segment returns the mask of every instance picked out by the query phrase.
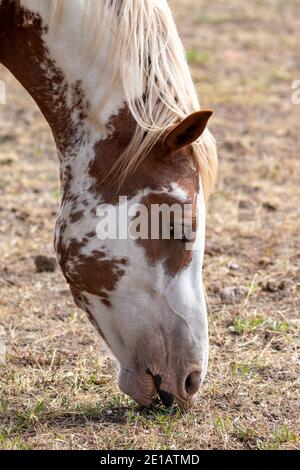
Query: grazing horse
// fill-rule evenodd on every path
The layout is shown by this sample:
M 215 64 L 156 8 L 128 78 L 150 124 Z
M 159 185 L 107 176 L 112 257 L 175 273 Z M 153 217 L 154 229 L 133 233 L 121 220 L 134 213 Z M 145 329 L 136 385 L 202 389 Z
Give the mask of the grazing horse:
M 208 354 L 207 315 L 202 275 L 205 229 L 205 208 L 207 198 L 213 186 L 217 168 L 217 155 L 215 141 L 206 127 L 212 111 L 201 110 L 185 56 L 167 0 L 0 0 L 0 62 L 6 66 L 32 96 L 50 125 L 56 144 L 60 163 L 61 201 L 56 224 L 55 247 L 59 263 L 77 305 L 86 312 L 119 363 L 119 388 L 142 406 L 148 406 L 158 392 L 166 407 L 175 402 L 189 405 L 193 403 L 207 370 Z M 128 223 L 138 217 L 137 206 L 170 205 L 188 206 L 190 211 L 182 229 L 193 229 L 193 237 L 174 237 L 175 218 L 168 225 L 169 237 L 99 237 L 99 207 L 106 205 L 120 213 L 125 199 L 132 216 L 121 223 Z

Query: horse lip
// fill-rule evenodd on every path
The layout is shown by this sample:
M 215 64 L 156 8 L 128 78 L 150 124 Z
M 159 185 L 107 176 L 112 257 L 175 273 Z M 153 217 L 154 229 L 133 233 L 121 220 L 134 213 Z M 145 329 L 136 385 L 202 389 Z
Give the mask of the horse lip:
M 121 391 L 129 396 L 138 404 L 142 407 L 146 407 L 150 406 L 153 401 L 155 395 L 156 389 L 152 375 L 150 380 L 146 381 L 136 373 L 136 371 L 130 368 L 126 367 L 121 367 L 119 374 L 119 387 Z
M 170 408 L 173 404 L 175 400 L 174 401 L 174 396 L 168 392 L 160 389 L 162 381 L 162 377 L 159 375 L 153 375 L 150 370 L 151 369 L 146 369 L 146 373 L 152 376 L 156 388 L 159 396 L 162 402 L 165 407 Z

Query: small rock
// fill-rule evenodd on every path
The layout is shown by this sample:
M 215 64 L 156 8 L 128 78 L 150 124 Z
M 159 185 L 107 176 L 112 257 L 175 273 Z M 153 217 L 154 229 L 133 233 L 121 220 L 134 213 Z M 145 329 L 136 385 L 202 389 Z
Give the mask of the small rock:
M 0 161 L 0 165 L 3 166 L 9 166 L 13 164 L 14 162 L 15 161 L 11 158 L 4 158 L 6 159 L 1 159 Z
M 236 297 L 240 300 L 246 298 L 249 292 L 249 290 L 247 288 L 238 286 L 239 287 L 235 287 L 235 293 Z
M 38 273 L 47 272 L 52 272 L 56 271 L 57 263 L 55 258 L 51 258 L 40 255 L 36 256 L 34 260 L 36 268 Z
M 285 290 L 286 289 L 288 284 L 286 280 L 281 280 L 283 281 L 280 281 L 279 285 L 279 289 L 281 290 Z
M 259 265 L 263 267 L 266 267 L 272 264 L 272 262 L 270 258 L 268 257 L 261 257 L 259 261 Z
M 242 300 L 246 297 L 248 293 L 248 289 L 242 287 L 236 286 L 238 287 L 228 287 L 223 289 L 221 293 L 221 298 L 222 302 L 226 304 L 230 304 L 241 301 Z
M 276 351 L 280 351 L 284 350 L 284 344 L 282 342 L 278 341 L 277 342 L 273 341 L 271 347 L 272 345 L 272 349 Z M 285 376 L 283 380 L 287 379 L 286 378 Z
M 250 201 L 244 200 L 240 200 L 239 203 L 239 209 L 247 209 L 251 208 L 251 204 Z
M 269 202 L 264 202 L 263 204 L 263 208 L 268 211 L 271 212 L 273 212 L 277 210 L 278 208 L 276 204 Z
M 214 243 L 207 242 L 206 244 L 205 251 L 206 255 L 214 257 L 212 256 L 215 256 L 221 254 L 222 252 L 221 247 L 216 244 L 212 244 Z
M 13 142 L 15 142 L 16 138 L 14 134 L 5 134 L 0 136 L 0 144 L 5 144 Z
M 280 281 L 280 282 L 275 280 L 271 280 L 269 281 L 263 285 L 263 290 L 267 292 L 274 293 L 275 293 L 281 290 L 285 290 L 286 286 L 286 284 L 285 280 Z
M 268 281 L 267 283 L 263 284 L 263 290 L 267 292 L 274 293 L 278 291 L 278 286 L 276 282 L 274 281 Z
M 245 146 L 242 143 L 242 142 L 229 139 L 223 143 L 223 148 L 228 152 L 234 152 L 242 154 L 244 154 L 245 150 Z
M 234 289 L 230 288 L 224 288 L 221 293 L 221 299 L 223 303 L 227 304 L 234 303 L 235 299 Z
M 67 297 L 71 296 L 71 293 L 69 289 L 62 289 L 64 290 L 60 290 L 59 293 L 62 297 L 63 296 Z
M 297 283 L 300 283 L 300 268 L 295 274 L 294 279 Z
M 24 211 L 21 211 L 16 214 L 16 218 L 19 220 L 24 221 L 27 219 L 28 219 L 29 215 L 28 213 Z
M 220 294 L 222 290 L 222 286 L 220 282 L 213 284 L 210 286 L 210 290 L 212 294 Z
M 232 263 L 229 265 L 229 269 L 232 270 L 237 271 L 241 268 L 240 267 L 238 263 Z

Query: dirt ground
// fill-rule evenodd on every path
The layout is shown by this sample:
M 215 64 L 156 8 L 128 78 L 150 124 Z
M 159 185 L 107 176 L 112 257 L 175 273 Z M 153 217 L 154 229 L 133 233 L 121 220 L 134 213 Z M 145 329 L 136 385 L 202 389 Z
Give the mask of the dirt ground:
M 186 47 L 202 104 L 215 110 L 211 128 L 219 142 L 220 166 L 217 188 L 209 204 L 206 259 L 204 271 L 208 295 L 211 355 L 208 376 L 195 408 L 187 413 L 157 408 L 143 412 L 118 391 L 111 361 L 99 359 L 99 338 L 83 312 L 76 309 L 60 272 L 37 274 L 34 259 L 37 255 L 54 256 L 52 245 L 54 221 L 59 199 L 58 168 L 53 141 L 46 123 L 34 103 L 4 68 L 0 68 L 0 79 L 7 82 L 7 105 L 0 107 L 0 448 L 13 449 L 300 449 L 300 158 L 300 105 L 291 104 L 292 82 L 300 79 L 300 6 L 298 0 L 237 0 L 230 2 L 223 0 L 170 0 Z

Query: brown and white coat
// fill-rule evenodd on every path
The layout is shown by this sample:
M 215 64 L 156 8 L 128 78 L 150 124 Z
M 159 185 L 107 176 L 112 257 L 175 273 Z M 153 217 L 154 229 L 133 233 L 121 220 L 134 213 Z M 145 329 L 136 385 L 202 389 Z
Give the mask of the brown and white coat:
M 85 8 L 83 0 L 64 1 L 63 12 L 54 0 L 0 0 L 0 62 L 6 66 L 30 93 L 42 111 L 52 130 L 59 154 L 62 198 L 56 224 L 55 247 L 60 265 L 78 306 L 86 311 L 120 364 L 119 384 L 121 389 L 142 405 L 149 405 L 158 389 L 167 404 L 173 396 L 180 403 L 193 401 L 207 370 L 208 350 L 207 318 L 202 274 L 205 228 L 205 171 L 215 174 L 216 155 L 214 142 L 205 127 L 212 112 L 195 112 L 195 90 L 191 90 L 191 116 L 183 108 L 181 116 L 173 111 L 165 129 L 156 134 L 155 140 L 132 173 L 128 173 L 120 188 L 112 170 L 141 127 L 135 116 L 134 100 L 141 99 L 137 82 L 136 98 L 126 88 L 126 78 L 120 71 L 112 78 L 109 73 L 112 60 L 111 42 L 119 39 L 107 37 L 115 32 L 100 32 L 100 48 L 90 48 L 104 19 L 92 28 L 93 16 L 108 14 L 119 16 L 113 24 L 118 24 L 126 6 L 132 22 L 141 15 L 142 7 L 156 18 L 160 16 L 161 23 L 172 31 L 169 47 L 179 48 L 179 39 L 166 1 L 148 0 L 100 1 L 91 0 Z M 112 204 L 119 210 L 118 195 L 127 195 L 129 208 L 141 203 L 149 207 L 153 204 L 190 204 L 193 209 L 191 216 L 197 227 L 193 251 L 187 250 L 182 240 L 133 240 L 100 240 L 96 233 L 98 221 L 97 208 L 102 204 Z M 192 86 L 182 50 L 177 50 L 179 64 L 188 79 L 166 76 L 164 84 L 176 83 L 170 87 L 174 106 L 180 108 L 180 79 L 187 88 Z M 194 143 L 202 135 L 203 149 L 212 152 L 202 168 L 210 164 L 201 174 L 201 162 L 196 160 Z M 182 106 L 186 108 L 187 98 L 182 97 Z M 157 67 L 152 59 L 150 69 Z

